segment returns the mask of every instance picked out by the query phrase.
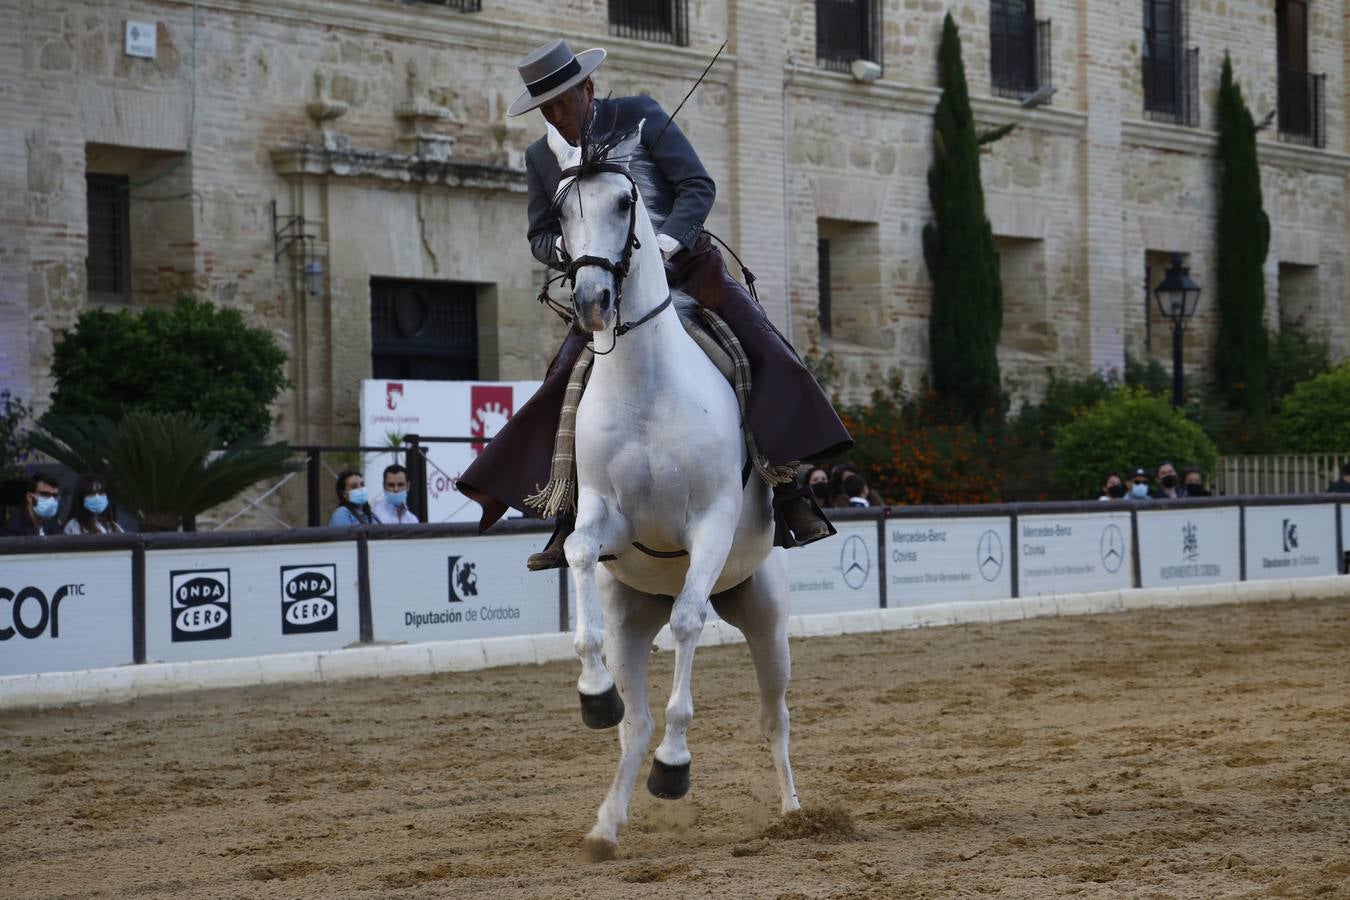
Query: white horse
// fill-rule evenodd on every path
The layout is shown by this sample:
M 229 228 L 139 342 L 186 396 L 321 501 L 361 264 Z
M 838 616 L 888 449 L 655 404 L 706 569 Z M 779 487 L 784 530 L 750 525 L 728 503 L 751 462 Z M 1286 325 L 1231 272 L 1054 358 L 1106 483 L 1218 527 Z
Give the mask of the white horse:
M 577 597 L 576 650 L 583 666 L 578 685 L 584 722 L 595 729 L 620 724 L 621 756 L 615 777 L 583 847 L 591 860 L 613 857 L 637 776 L 654 731 L 646 693 L 646 672 L 653 639 L 667 619 L 675 642 L 675 669 L 665 728 L 647 783 L 653 795 L 673 800 L 688 792 L 691 756 L 686 739 L 693 712 L 691 681 L 694 652 L 711 602 L 721 617 L 744 632 L 756 670 L 761 702 L 760 727 L 772 750 L 783 814 L 800 808 L 789 761 L 789 716 L 785 698 L 790 669 L 786 572 L 782 549 L 775 549 L 770 490 L 755 474 L 742 486 L 746 452 L 734 390 L 683 328 L 674 307 L 654 229 L 625 163 L 640 138 L 642 124 L 608 153 L 609 165 L 578 167 L 582 153 L 549 127 L 549 143 L 564 173 L 556 199 L 564 244 L 574 263 L 573 305 L 578 324 L 594 334 L 595 360 L 578 411 L 576 433 L 578 493 L 576 530 L 564 543 Z

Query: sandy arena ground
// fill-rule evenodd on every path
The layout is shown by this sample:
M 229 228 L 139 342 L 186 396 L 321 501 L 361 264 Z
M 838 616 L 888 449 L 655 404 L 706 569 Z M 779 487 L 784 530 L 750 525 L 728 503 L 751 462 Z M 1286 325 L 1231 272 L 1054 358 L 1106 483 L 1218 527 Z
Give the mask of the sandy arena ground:
M 872 897 L 943 896 L 1350 897 L 1350 598 L 1320 601 L 1145 612 L 794 641 L 794 762 L 807 817 L 787 824 L 778 818 L 770 759 L 754 728 L 756 698 L 744 646 L 705 649 L 695 665 L 694 791 L 681 802 L 657 801 L 640 788 L 617 861 L 581 864 L 576 851 L 611 776 L 617 752 L 615 732 L 587 732 L 577 717 L 574 663 L 430 677 L 200 693 L 99 708 L 0 715 L 0 897 L 426 897 Z M 653 666 L 661 704 L 669 688 L 671 655 L 659 653 Z

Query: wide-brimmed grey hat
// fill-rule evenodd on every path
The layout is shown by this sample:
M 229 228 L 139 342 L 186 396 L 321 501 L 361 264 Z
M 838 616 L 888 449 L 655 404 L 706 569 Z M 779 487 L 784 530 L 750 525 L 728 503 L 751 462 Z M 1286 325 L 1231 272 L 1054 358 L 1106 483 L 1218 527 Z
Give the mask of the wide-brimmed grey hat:
M 606 50 L 598 48 L 585 50 L 575 55 L 563 40 L 556 40 L 540 46 L 517 63 L 518 70 L 527 88 L 512 102 L 507 112 L 507 116 L 517 116 L 536 108 L 567 90 L 581 83 L 595 71 L 605 58 Z

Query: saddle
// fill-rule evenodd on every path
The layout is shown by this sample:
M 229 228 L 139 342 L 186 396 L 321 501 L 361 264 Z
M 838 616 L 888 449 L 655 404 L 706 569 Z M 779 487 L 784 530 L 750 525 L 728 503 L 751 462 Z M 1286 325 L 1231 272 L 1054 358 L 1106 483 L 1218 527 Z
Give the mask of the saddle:
M 706 319 L 701 314 L 702 307 L 690 296 L 682 292 L 672 290 L 673 303 L 684 329 L 731 385 L 735 388 L 735 364 L 730 353 L 724 347 Z

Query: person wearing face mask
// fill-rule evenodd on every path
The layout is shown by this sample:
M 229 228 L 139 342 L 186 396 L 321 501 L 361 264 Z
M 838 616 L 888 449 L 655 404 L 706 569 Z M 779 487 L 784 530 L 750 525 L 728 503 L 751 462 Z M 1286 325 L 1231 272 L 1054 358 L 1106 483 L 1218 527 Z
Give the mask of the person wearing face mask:
M 332 515 L 328 524 L 332 527 L 342 527 L 367 524 L 372 524 L 375 519 L 369 503 L 363 477 L 360 473 L 353 470 L 344 470 L 338 474 L 336 484 L 338 504 Z
M 1113 471 L 1106 474 L 1101 487 L 1101 494 L 1098 499 L 1104 501 L 1123 499 L 1127 493 L 1127 489 L 1118 472 Z
M 123 530 L 113 518 L 106 490 L 102 481 L 95 475 L 83 475 L 77 481 L 64 530 L 67 535 L 121 533 Z
M 383 478 L 384 495 L 372 507 L 376 521 L 383 524 L 416 524 L 420 520 L 407 507 L 407 499 L 409 483 L 406 469 L 399 464 L 389 465 L 384 471 Z
M 1132 500 L 1150 500 L 1149 476 L 1146 469 L 1139 467 L 1133 470 L 1131 476 L 1131 484 L 1126 498 Z
M 9 519 L 0 531 L 0 535 L 17 537 L 30 536 L 45 536 L 58 533 L 55 518 L 58 511 L 60 488 L 53 476 L 39 474 L 32 477 L 25 495 L 25 507 Z
M 1152 495 L 1157 499 L 1178 499 L 1186 496 L 1185 488 L 1181 484 L 1174 465 L 1169 461 L 1164 461 L 1157 468 L 1157 478 L 1159 486 Z
M 1202 473 L 1197 467 L 1191 466 L 1185 469 L 1183 473 L 1183 480 L 1184 496 L 1197 498 L 1213 496 L 1204 486 Z

